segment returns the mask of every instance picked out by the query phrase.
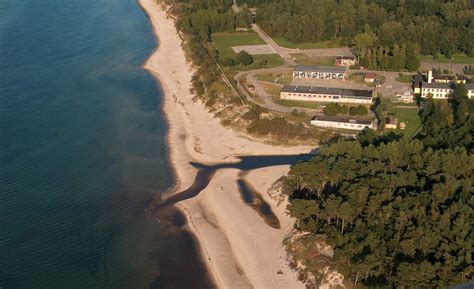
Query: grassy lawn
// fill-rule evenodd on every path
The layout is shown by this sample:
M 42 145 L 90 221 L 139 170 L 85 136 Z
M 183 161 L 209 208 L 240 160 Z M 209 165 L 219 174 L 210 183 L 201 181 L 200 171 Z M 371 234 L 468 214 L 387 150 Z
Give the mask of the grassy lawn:
M 420 56 L 420 60 L 422 61 L 434 63 L 448 63 L 450 62 L 454 64 L 474 64 L 474 57 L 470 57 L 466 55 L 459 54 L 455 54 L 450 58 L 445 58 L 444 56 L 440 55 L 436 58 L 435 58 L 431 55 Z
M 303 53 L 293 53 L 289 55 L 294 59 L 294 61 L 298 64 L 307 65 L 334 66 L 335 64 L 335 58 L 333 57 L 310 57 Z
M 262 81 L 277 83 L 285 85 L 289 85 L 291 83 L 292 79 L 292 72 L 290 71 L 286 71 L 277 73 L 269 72 L 263 72 L 256 75 L 256 79 Z
M 212 39 L 216 49 L 219 53 L 219 56 L 221 59 L 233 57 L 235 56 L 235 54 L 231 47 L 233 46 L 248 45 L 260 45 L 265 43 L 256 33 L 252 32 L 225 32 L 221 33 L 212 33 Z
M 365 84 L 365 74 L 361 72 L 354 72 L 349 74 L 348 79 L 349 80 L 353 81 L 359 84 Z
M 212 37 L 214 45 L 219 54 L 219 59 L 231 58 L 235 58 L 236 55 L 231 46 L 250 45 L 261 45 L 266 43 L 254 32 L 226 32 L 224 33 L 213 33 Z M 264 54 L 260 55 L 253 55 L 254 62 L 251 65 L 243 67 L 237 65 L 233 68 L 234 70 L 243 71 L 264 68 L 278 67 L 284 64 L 284 60 L 277 54 Z
M 409 74 L 399 74 L 399 76 L 397 76 L 395 80 L 398 82 L 403 83 L 410 83 L 412 82 L 412 78 L 413 76 Z
M 418 109 L 402 108 L 392 108 L 389 112 L 390 115 L 398 118 L 398 123 L 403 122 L 406 124 L 406 129 L 402 130 L 401 129 L 393 130 L 397 133 L 400 133 L 404 135 L 404 137 L 408 138 L 412 136 L 419 127 L 420 127 L 421 123 L 418 113 Z M 387 130 L 388 133 L 391 130 Z
M 274 102 L 283 106 L 292 107 L 306 108 L 317 109 L 322 109 L 323 104 L 315 102 L 306 101 L 292 100 L 288 100 L 280 99 L 279 95 L 273 98 Z
M 256 69 L 267 68 L 278 67 L 284 64 L 284 60 L 277 54 L 265 54 L 263 55 L 253 55 L 253 62 L 251 65 L 238 68 L 241 70 L 251 70 Z
M 261 83 L 262 88 L 270 95 L 274 96 L 275 97 L 279 97 L 282 86 L 277 84 L 267 83 Z
M 272 38 L 279 46 L 283 47 L 297 49 L 295 48 L 304 49 L 313 49 L 328 48 L 341 47 L 339 41 L 330 41 L 332 40 L 325 41 L 315 42 L 295 43 L 290 41 L 283 37 L 277 36 L 276 37 L 272 37 Z

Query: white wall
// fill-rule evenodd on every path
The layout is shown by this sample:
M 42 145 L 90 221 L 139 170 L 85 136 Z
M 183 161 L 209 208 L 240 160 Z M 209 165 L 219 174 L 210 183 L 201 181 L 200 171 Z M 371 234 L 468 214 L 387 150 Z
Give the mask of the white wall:
M 327 121 L 317 120 L 313 120 L 312 119 L 311 124 L 315 126 L 331 128 L 345 129 L 356 130 L 363 130 L 367 127 L 372 128 L 372 125 L 366 125 L 354 123 L 337 122 Z
M 309 101 L 318 102 L 324 102 L 345 103 L 368 104 L 372 104 L 372 99 L 368 100 L 362 99 L 358 99 L 338 98 L 334 99 L 332 95 L 321 95 L 306 93 L 296 93 L 282 92 L 280 93 L 280 97 L 281 99 L 292 100 Z M 323 97 L 326 96 L 326 98 Z

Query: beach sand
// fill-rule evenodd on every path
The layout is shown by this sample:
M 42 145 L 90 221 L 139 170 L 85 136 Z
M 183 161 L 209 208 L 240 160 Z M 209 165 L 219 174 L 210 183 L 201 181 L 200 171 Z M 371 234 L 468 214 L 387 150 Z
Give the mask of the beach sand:
M 291 232 L 293 221 L 285 213 L 285 202 L 279 205 L 266 194 L 271 185 L 284 174 L 288 172 L 289 166 L 277 166 L 252 171 L 245 177 L 271 206 L 281 223 L 281 229 L 275 229 L 266 224 L 261 216 L 243 201 L 238 190 L 236 181 L 239 177 L 239 171 L 234 169 L 225 169 L 217 171 L 210 183 L 197 197 L 180 202 L 177 206 L 184 212 L 188 220 L 188 228 L 196 237 L 205 263 L 213 280 L 218 288 L 286 288 L 296 289 L 305 287 L 297 278 L 297 274 L 289 269 L 282 241 Z M 187 188 L 194 180 L 197 170 L 189 164 L 191 160 L 203 163 L 234 162 L 237 155 L 266 155 L 307 153 L 314 147 L 278 147 L 256 142 L 222 126 L 216 118 L 204 108 L 203 104 L 193 101 L 193 96 L 190 92 L 192 71 L 181 47 L 181 40 L 175 28 L 173 19 L 168 18 L 165 10 L 152 0 L 138 0 L 140 4 L 148 15 L 155 34 L 158 39 L 158 46 L 143 66 L 159 80 L 164 91 L 164 110 L 169 125 L 168 142 L 170 161 L 175 170 L 177 186 L 168 194 Z

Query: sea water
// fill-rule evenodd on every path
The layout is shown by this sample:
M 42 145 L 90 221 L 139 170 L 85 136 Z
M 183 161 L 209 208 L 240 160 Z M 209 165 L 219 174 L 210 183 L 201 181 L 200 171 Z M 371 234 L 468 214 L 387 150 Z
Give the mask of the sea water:
M 146 214 L 147 205 L 157 193 L 165 191 L 174 183 L 168 162 L 165 138 L 167 129 L 161 108 L 162 97 L 159 85 L 141 66 L 156 45 L 146 16 L 134 0 L 0 0 L 0 289 L 27 288 L 210 288 L 209 283 L 198 256 L 194 239 L 180 228 L 182 216 L 177 213 L 174 222 L 159 221 Z

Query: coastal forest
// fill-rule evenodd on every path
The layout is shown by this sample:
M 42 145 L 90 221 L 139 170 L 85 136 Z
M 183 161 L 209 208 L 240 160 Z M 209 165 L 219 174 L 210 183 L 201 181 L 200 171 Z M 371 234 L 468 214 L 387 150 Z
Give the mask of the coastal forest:
M 346 281 L 358 287 L 443 288 L 474 279 L 474 151 L 474 107 L 473 100 L 469 100 L 464 87 L 460 83 L 453 96 L 453 101 L 428 99 L 421 113 L 424 126 L 413 140 L 403 140 L 378 134 L 369 130 L 362 133 L 355 140 L 338 142 L 322 148 L 320 153 L 311 160 L 294 166 L 284 180 L 282 189 L 289 197 L 288 211 L 297 221 L 296 229 L 322 237 L 335 251 L 330 265 L 344 275 Z
M 362 0 L 243 0 L 250 5 L 257 7 L 256 21 L 269 35 L 282 37 L 294 43 L 315 42 L 332 40 L 355 48 L 355 52 L 359 57 L 361 66 L 374 69 L 397 70 L 404 68 L 415 71 L 418 67 L 416 57 L 421 54 L 437 56 L 441 54 L 449 58 L 452 54 L 459 53 L 474 57 L 474 11 L 469 0 Z

